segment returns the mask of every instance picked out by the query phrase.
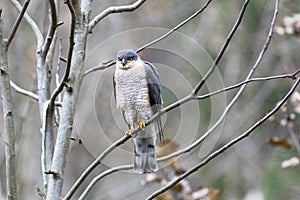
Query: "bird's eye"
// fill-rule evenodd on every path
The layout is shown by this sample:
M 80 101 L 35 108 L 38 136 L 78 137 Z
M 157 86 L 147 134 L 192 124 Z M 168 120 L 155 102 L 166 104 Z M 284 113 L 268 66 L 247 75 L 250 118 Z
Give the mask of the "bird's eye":
M 129 58 L 126 60 L 131 61 L 133 60 L 133 57 L 129 56 L 131 57 L 127 57 Z
M 120 61 L 123 59 L 120 57 L 117 58 L 119 62 Z

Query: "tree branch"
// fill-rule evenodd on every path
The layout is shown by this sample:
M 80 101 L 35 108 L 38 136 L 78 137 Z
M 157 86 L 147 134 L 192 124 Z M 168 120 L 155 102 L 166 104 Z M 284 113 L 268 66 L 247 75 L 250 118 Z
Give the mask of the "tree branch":
M 77 200 L 82 200 L 86 198 L 87 195 L 97 182 L 101 179 L 108 175 L 121 170 L 128 170 L 133 168 L 133 165 L 124 165 L 120 166 L 109 169 L 95 177 L 90 183 L 81 195 L 79 199 Z
M 186 24 L 201 13 L 205 10 L 212 1 L 213 0 L 208 0 L 205 5 L 183 21 L 177 25 L 165 34 L 154 40 L 144 45 L 135 51 L 138 52 L 139 52 L 152 45 L 157 43 L 162 40 L 166 38 L 174 32 Z M 101 64 L 85 71 L 84 76 L 88 75 L 89 74 L 92 72 L 100 70 L 103 70 L 115 64 L 115 60 L 113 59 L 110 60 L 105 62 L 104 62 Z
M 49 174 L 49 189 L 47 195 L 47 200 L 60 199 L 62 190 L 63 182 L 64 170 L 66 163 L 67 157 L 74 120 L 75 109 L 78 96 L 82 79 L 86 47 L 87 35 L 87 28 L 86 24 L 89 24 L 89 20 L 91 9 L 92 0 L 84 0 L 80 1 L 71 1 L 73 2 L 72 6 L 68 5 L 72 13 L 74 8 L 76 22 L 77 23 L 73 24 L 73 18 L 71 24 L 75 25 L 74 38 L 74 47 L 72 51 L 74 55 L 68 54 L 68 62 L 70 62 L 69 75 L 65 80 L 64 84 L 68 83 L 68 88 L 64 94 L 61 113 L 55 147 L 51 171 L 55 172 L 58 177 L 62 177 L 61 179 Z M 52 101 L 59 93 L 59 87 L 52 95 Z M 70 4 L 72 3 L 68 0 L 65 3 Z M 64 75 L 68 74 L 67 70 Z M 72 17 L 74 16 L 71 12 Z
M 88 32 L 88 33 L 92 33 L 93 28 L 95 27 L 97 23 L 101 21 L 102 19 L 111 14 L 115 13 L 128 12 L 133 11 L 140 7 L 146 0 L 137 0 L 136 2 L 130 5 L 122 6 L 113 6 L 106 9 L 100 13 L 89 23 Z
M 24 17 L 24 18 L 30 26 L 34 33 L 37 41 L 37 49 L 40 49 L 42 47 L 44 39 L 43 40 L 43 36 L 39 28 L 33 19 L 25 12 Z M 10 1 L 21 13 L 22 7 L 18 1 L 16 0 L 10 0 Z
M 137 53 L 154 44 L 155 44 L 160 41 L 166 38 L 174 32 L 180 28 L 193 19 L 204 11 L 212 1 L 213 0 L 208 0 L 201 9 L 198 10 L 186 19 L 177 25 L 165 34 L 158 38 L 154 40 L 149 43 L 148 43 L 136 50 Z
M 16 84 L 12 81 L 10 81 L 10 84 L 13 89 L 18 93 L 28 97 L 34 100 L 39 101 L 39 99 L 38 95 L 32 92 L 22 88 Z M 61 102 L 59 101 L 55 101 L 55 106 L 61 106 Z
M 84 171 L 74 184 L 67 194 L 63 199 L 65 200 L 69 200 L 73 195 L 76 191 L 80 185 L 85 179 L 93 170 L 97 166 L 101 163 L 104 158 L 117 147 L 119 146 L 132 137 L 128 135 L 124 135 L 123 137 L 118 140 L 108 147 L 105 151 L 101 153 L 93 163 Z
M 216 68 L 219 62 L 223 56 L 232 38 L 235 33 L 241 22 L 247 7 L 250 0 L 246 0 L 243 5 L 239 14 L 238 18 L 235 23 L 229 34 L 226 39 L 225 42 L 222 47 L 214 61 L 207 73 L 205 75 L 195 88 L 192 93 L 195 96 L 204 84 L 208 78 L 209 78 Z
M 241 86 L 251 82 L 264 81 L 278 79 L 287 78 L 296 79 L 297 74 L 300 73 L 300 70 L 297 70 L 297 71 L 291 74 L 286 74 L 273 76 L 265 77 L 255 78 L 251 78 L 242 82 L 236 84 L 228 87 L 226 87 L 222 89 L 212 92 L 208 94 L 197 96 L 195 96 L 195 99 L 199 99 L 198 100 L 207 98 L 223 92 L 238 88 Z
M 10 81 L 10 84 L 13 89 L 18 93 L 22 94 L 33 99 L 37 101 L 39 101 L 39 99 L 38 95 L 30 91 L 24 89 L 15 84 L 13 81 Z
M 67 64 L 65 72 L 63 77 L 59 85 L 54 91 L 51 96 L 50 101 L 50 107 L 53 107 L 56 97 L 61 93 L 69 77 L 71 66 L 71 61 L 73 52 L 74 44 L 74 34 L 76 22 L 76 18 L 75 11 L 71 3 L 67 0 L 66 3 L 70 11 L 71 15 L 71 25 L 70 29 L 69 46 L 67 61 Z
M 14 115 L 14 109 L 12 96 L 11 92 L 9 71 L 8 68 L 8 60 L 7 56 L 8 48 L 8 42 L 4 36 L 3 29 L 3 22 L 1 14 L 2 10 L 0 10 L 0 83 L 2 106 L 3 110 L 4 140 L 5 155 L 6 165 L 6 179 L 7 195 L 7 199 L 12 200 L 17 200 L 17 194 L 16 171 L 16 162 L 15 141 Z
M 48 0 L 50 7 L 50 27 L 49 27 L 45 42 L 42 48 L 42 56 L 45 60 L 48 53 L 50 46 L 53 40 L 54 36 L 57 26 L 57 19 L 56 6 L 54 0 Z
M 239 136 L 233 139 L 222 147 L 212 153 L 205 159 L 201 162 L 177 178 L 170 182 L 165 186 L 155 192 L 149 196 L 146 200 L 150 200 L 154 198 L 173 187 L 174 186 L 179 182 L 187 177 L 197 171 L 202 167 L 218 156 L 231 147 L 235 144 L 246 138 L 257 128 L 269 118 L 277 111 L 280 109 L 280 108 L 287 100 L 295 90 L 300 82 L 300 78 L 297 78 L 297 79 L 293 86 L 286 95 L 269 113 L 259 120 L 251 127 L 246 131 Z
M 9 46 L 13 38 L 14 37 L 17 30 L 19 26 L 26 11 L 30 2 L 30 0 L 26 0 L 24 3 L 23 8 L 22 8 L 20 13 L 17 18 L 17 20 L 16 20 L 10 33 L 8 39 L 8 46 Z

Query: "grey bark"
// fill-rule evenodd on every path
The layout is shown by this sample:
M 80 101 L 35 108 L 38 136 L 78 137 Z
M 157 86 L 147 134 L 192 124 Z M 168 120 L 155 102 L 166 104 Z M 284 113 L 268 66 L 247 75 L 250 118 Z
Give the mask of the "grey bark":
M 89 18 L 91 2 L 89 1 L 82 1 L 80 6 L 77 2 L 73 1 L 73 5 L 76 15 L 76 22 L 74 39 L 74 43 L 73 55 L 71 61 L 71 65 L 70 74 L 66 84 L 69 86 L 64 95 L 62 102 L 61 115 L 59 123 L 59 127 L 55 146 L 53 158 L 51 171 L 52 173 L 49 178 L 49 182 L 47 195 L 46 200 L 60 199 L 62 195 L 61 194 L 63 184 L 64 174 L 64 170 L 66 163 L 66 159 L 69 147 L 73 124 L 75 111 L 76 102 L 78 97 L 79 92 L 83 74 L 83 70 L 86 46 L 86 42 L 88 33 L 87 30 L 89 22 Z
M 17 199 L 16 171 L 16 163 L 15 142 L 15 136 L 14 121 L 13 106 L 11 90 L 9 73 L 8 66 L 7 52 L 8 48 L 8 43 L 7 39 L 3 36 L 3 21 L 0 15 L 0 83 L 2 103 L 3 108 L 4 130 L 5 157 L 6 161 L 6 173 L 7 193 L 7 197 L 9 200 L 13 200 Z

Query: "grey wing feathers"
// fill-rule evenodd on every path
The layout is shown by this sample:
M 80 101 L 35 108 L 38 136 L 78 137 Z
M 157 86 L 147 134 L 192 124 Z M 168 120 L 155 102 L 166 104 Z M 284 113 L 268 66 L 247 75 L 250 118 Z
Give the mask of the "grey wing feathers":
M 149 94 L 150 104 L 153 114 L 157 113 L 161 108 L 162 101 L 161 90 L 160 82 L 159 78 L 158 71 L 155 66 L 154 66 L 150 63 L 146 61 L 145 62 L 144 61 L 145 65 L 144 64 L 147 79 L 147 83 L 149 91 Z M 157 124 L 159 132 L 159 135 L 160 141 L 163 141 L 163 137 L 162 127 L 161 118 L 160 116 L 157 120 Z
M 113 75 L 113 82 L 114 96 L 116 102 L 116 84 L 114 74 Z

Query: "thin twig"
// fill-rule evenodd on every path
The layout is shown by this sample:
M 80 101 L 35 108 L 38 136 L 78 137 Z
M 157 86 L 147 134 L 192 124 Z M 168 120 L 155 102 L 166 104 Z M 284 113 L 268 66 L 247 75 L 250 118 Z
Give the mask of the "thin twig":
M 19 26 L 26 11 L 30 2 L 30 0 L 26 0 L 24 3 L 23 8 L 22 8 L 20 13 L 17 18 L 9 35 L 8 40 L 8 46 L 9 46 L 13 38 L 14 37 Z
M 272 76 L 266 77 L 252 78 L 236 84 L 231 86 L 226 87 L 222 89 L 212 92 L 211 93 L 198 96 L 195 96 L 195 99 L 199 99 L 198 100 L 207 98 L 223 92 L 238 88 L 241 86 L 251 82 L 264 81 L 278 79 L 287 78 L 296 79 L 296 75 L 300 72 L 300 70 L 297 70 L 295 73 L 291 74 L 287 74 Z
M 105 64 L 103 63 L 99 65 L 93 67 L 89 69 L 84 72 L 83 77 L 84 77 L 89 74 L 95 71 L 102 70 L 103 70 L 110 67 L 116 63 L 115 60 L 110 60 L 109 62 L 105 61 L 104 60 Z
M 54 36 L 57 26 L 57 19 L 56 6 L 54 0 L 47 0 L 49 1 L 50 9 L 50 25 L 46 38 L 45 42 L 42 48 L 42 57 L 45 59 L 49 50 L 51 44 L 53 40 Z
M 13 89 L 17 92 L 33 99 L 37 101 L 39 101 L 39 99 L 38 95 L 32 92 L 22 88 L 17 85 L 12 81 L 10 81 L 10 84 Z
M 60 83 L 60 75 L 59 77 L 61 66 L 61 62 L 62 60 L 60 59 L 62 55 L 62 49 L 63 51 L 62 44 L 62 38 L 59 38 L 59 49 L 58 58 L 59 58 L 57 62 L 56 71 L 55 77 L 56 87 L 58 87 Z M 56 108 L 55 111 L 55 120 L 58 125 L 58 123 L 60 118 L 61 108 Z M 61 101 L 62 99 L 62 97 L 61 93 L 60 93 L 57 98 L 58 101 Z
M 198 10 L 186 19 L 177 25 L 165 34 L 149 43 L 144 45 L 135 51 L 137 52 L 137 53 L 154 44 L 166 38 L 175 31 L 182 27 L 183 26 L 197 16 L 205 10 L 212 1 L 213 0 L 210 0 L 206 2 L 206 3 L 202 8 Z
M 39 99 L 38 95 L 32 92 L 22 88 L 16 84 L 12 81 L 10 81 L 10 84 L 13 89 L 18 93 L 24 95 L 33 99 L 34 100 L 39 101 Z M 61 106 L 61 102 L 59 101 L 55 101 L 55 106 Z
M 213 63 L 208 71 L 202 79 L 195 88 L 192 93 L 195 96 L 204 84 L 208 78 L 209 78 L 216 68 L 219 62 L 223 56 L 232 38 L 235 33 L 241 22 L 247 7 L 250 0 L 246 0 L 243 4 L 243 5 L 239 14 L 238 18 L 235 23 L 229 34 L 226 39 L 224 44 L 223 45 L 216 58 L 215 58 Z
M 48 106 L 52 106 L 55 101 L 56 97 L 61 93 L 66 83 L 70 73 L 71 65 L 71 60 L 73 52 L 74 42 L 74 33 L 76 22 L 75 10 L 74 9 L 72 4 L 68 1 L 66 1 L 66 3 L 70 11 L 71 15 L 71 24 L 69 42 L 69 46 L 67 62 L 66 69 L 63 77 L 59 85 L 53 92 L 50 98 L 50 105 Z
M 231 147 L 235 144 L 246 138 L 257 128 L 269 118 L 277 111 L 280 109 L 280 108 L 287 100 L 295 90 L 300 82 L 300 78 L 297 78 L 297 79 L 293 86 L 286 95 L 273 109 L 246 131 L 239 136 L 233 139 L 229 142 L 217 150 L 212 153 L 205 159 L 201 162 L 183 174 L 177 178 L 168 183 L 168 184 L 155 192 L 149 196 L 146 200 L 150 200 L 154 198 L 173 187 L 175 185 L 179 182 L 195 172 L 215 158 Z
M 67 194 L 63 199 L 66 200 L 70 199 L 73 195 L 80 185 L 85 179 L 92 171 L 95 167 L 99 165 L 105 157 L 117 147 L 119 146 L 132 137 L 128 135 L 124 135 L 124 136 L 109 146 L 105 151 L 101 153 L 101 155 L 97 157 L 97 158 L 82 174 L 77 180 Z
M 169 31 L 163 35 L 156 39 L 144 45 L 136 50 L 136 52 L 139 52 L 152 45 L 157 43 L 162 40 L 166 38 L 174 32 L 183 26 L 201 13 L 205 10 L 212 1 L 213 0 L 208 0 L 205 5 L 183 21 L 177 25 Z M 105 61 L 101 64 L 91 68 L 92 69 L 89 69 L 84 72 L 84 77 L 92 72 L 100 70 L 103 70 L 115 64 L 116 63 L 114 59 L 110 59 L 109 61 Z
M 89 23 L 88 32 L 88 33 L 92 33 L 93 28 L 95 27 L 97 23 L 101 21 L 102 19 L 111 14 L 115 13 L 128 12 L 133 11 L 140 7 L 146 0 L 137 0 L 136 2 L 130 5 L 114 6 L 110 7 L 106 9 L 100 13 Z
M 37 49 L 40 49 L 42 47 L 44 39 L 43 40 L 43 36 L 39 28 L 34 20 L 29 16 L 27 12 L 25 12 L 24 17 L 24 18 L 30 26 L 34 33 L 37 41 Z M 22 7 L 18 1 L 16 0 L 10 0 L 10 1 L 21 13 Z
M 119 166 L 109 169 L 95 177 L 90 183 L 87 187 L 83 192 L 79 198 L 78 200 L 82 200 L 85 199 L 85 198 L 90 191 L 97 182 L 101 179 L 108 175 L 121 170 L 128 170 L 133 168 L 133 165 L 121 165 L 123 166 Z

